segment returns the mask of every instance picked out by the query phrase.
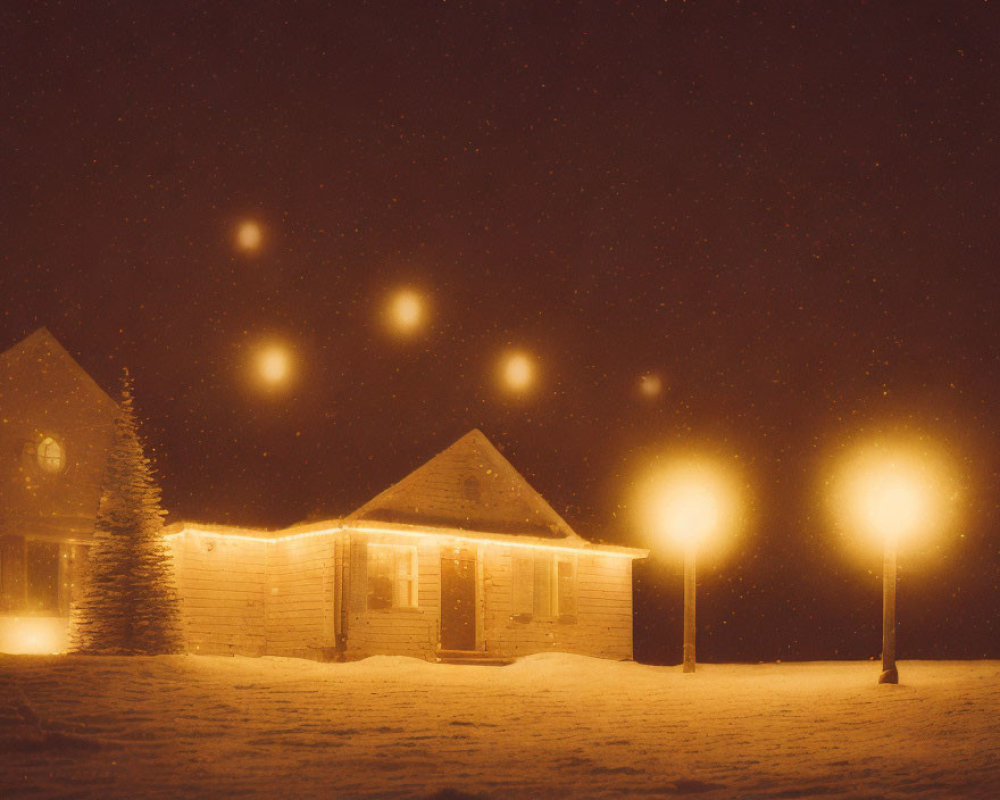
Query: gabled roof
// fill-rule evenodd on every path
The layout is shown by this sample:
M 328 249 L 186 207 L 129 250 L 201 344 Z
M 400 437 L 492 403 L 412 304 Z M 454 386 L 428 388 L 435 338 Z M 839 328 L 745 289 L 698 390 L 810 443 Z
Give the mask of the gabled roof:
M 112 409 L 118 408 L 116 404 L 45 327 L 41 327 L 21 341 L 0 354 L 0 400 L 5 389 L 12 385 L 24 380 L 26 375 L 37 374 L 45 374 L 60 369 L 100 403 Z
M 557 540 L 584 542 L 529 484 L 479 430 L 472 430 L 441 453 L 346 517 L 345 521 L 364 521 L 421 525 L 491 533 L 513 534 Z

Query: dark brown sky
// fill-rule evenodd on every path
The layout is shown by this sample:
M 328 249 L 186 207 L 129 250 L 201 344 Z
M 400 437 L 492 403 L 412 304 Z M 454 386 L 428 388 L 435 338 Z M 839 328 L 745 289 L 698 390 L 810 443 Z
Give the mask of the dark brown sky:
M 131 3 L 52 4 L 12 2 L 0 9 L 0 297 L 0 347 L 46 324 L 102 385 L 112 389 L 123 364 L 136 374 L 138 402 L 162 475 L 165 500 L 174 515 L 272 525 L 350 510 L 473 427 L 480 427 L 579 530 L 620 542 L 641 543 L 623 508 L 630 480 L 650 453 L 693 442 L 738 455 L 754 492 L 757 526 L 730 558 L 704 571 L 702 653 L 720 658 L 829 657 L 878 653 L 878 556 L 867 569 L 845 556 L 816 506 L 814 487 L 831 452 L 885 425 L 932 433 L 953 450 L 967 477 L 964 533 L 901 585 L 901 654 L 998 656 L 997 435 L 1000 167 L 998 94 L 1000 11 L 990 3 L 335 3 L 170 3 L 154 12 Z M 676 567 L 666 554 L 642 576 L 638 601 L 652 656 L 674 635 Z M 265 396 L 244 380 L 249 349 L 268 336 L 280 336 L 300 353 L 298 380 L 287 392 Z M 401 284 L 417 285 L 433 299 L 433 327 L 416 341 L 393 341 L 378 325 L 386 292 Z M 533 397 L 513 403 L 493 385 L 494 358 L 511 343 L 539 357 L 543 380 Z M 232 227 L 246 216 L 265 225 L 265 249 L 254 258 L 233 251 Z M 659 371 L 668 387 L 659 402 L 642 402 L 635 385 L 646 371 Z

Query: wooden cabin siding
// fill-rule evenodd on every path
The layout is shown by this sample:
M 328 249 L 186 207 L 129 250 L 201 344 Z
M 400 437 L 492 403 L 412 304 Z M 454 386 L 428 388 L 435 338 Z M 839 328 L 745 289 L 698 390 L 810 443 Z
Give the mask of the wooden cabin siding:
M 263 655 L 266 651 L 265 602 L 266 598 L 267 543 L 187 533 L 171 540 L 184 637 L 188 652 L 203 654 L 243 655 Z
M 569 652 L 615 659 L 632 658 L 632 595 L 630 559 L 585 553 L 560 555 L 575 560 L 575 614 L 544 618 L 515 614 L 514 559 L 532 552 L 520 548 L 484 547 L 484 630 L 485 648 L 491 655 L 508 658 L 549 651 Z M 542 558 L 552 557 L 543 550 Z
M 111 440 L 117 407 L 48 332 L 42 328 L 0 355 L 0 536 L 22 536 L 86 542 L 92 538 L 100 497 L 100 488 Z M 36 456 L 36 447 L 46 437 L 53 437 L 62 450 L 64 462 L 61 470 L 51 473 L 41 469 Z
M 335 534 L 275 542 L 268 547 L 267 578 L 268 587 L 265 606 L 266 654 L 271 655 L 323 659 L 330 658 L 336 643 L 335 570 Z
M 341 530 L 319 535 L 253 541 L 188 531 L 171 540 L 187 646 L 194 653 L 292 656 L 323 660 L 333 658 L 359 659 L 375 655 L 401 655 L 434 660 L 441 650 L 442 558 L 451 558 L 457 547 L 448 538 L 358 534 Z M 540 652 L 558 651 L 618 659 L 632 657 L 632 569 L 631 558 L 580 551 L 525 547 L 485 542 L 472 549 L 465 541 L 460 547 L 463 558 L 476 557 L 476 649 L 495 657 L 512 658 Z M 369 545 L 405 547 L 400 552 L 416 552 L 416 605 L 368 609 Z M 533 603 L 533 591 L 548 599 L 548 614 L 523 612 L 526 598 Z M 551 569 L 548 591 L 535 588 L 534 562 Z M 573 566 L 571 582 L 561 585 L 560 560 Z M 521 573 L 526 562 L 532 565 L 530 578 Z
M 367 609 L 367 553 L 368 537 L 352 536 L 350 552 L 350 597 L 349 618 L 345 656 L 350 659 L 359 659 L 374 655 L 401 655 L 433 660 L 437 651 L 440 634 L 440 548 L 435 544 L 416 543 L 411 537 L 377 537 L 369 540 L 376 544 L 388 544 L 409 547 L 417 546 L 417 607 L 407 608 Z

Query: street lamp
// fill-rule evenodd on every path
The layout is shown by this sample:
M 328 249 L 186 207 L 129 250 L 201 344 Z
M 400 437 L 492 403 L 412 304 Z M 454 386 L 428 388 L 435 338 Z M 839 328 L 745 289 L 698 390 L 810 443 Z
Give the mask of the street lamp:
M 644 528 L 654 533 L 657 539 L 666 540 L 684 553 L 684 594 L 683 671 L 688 674 L 695 671 L 696 558 L 699 552 L 734 526 L 738 494 L 734 480 L 718 463 L 698 458 L 685 458 L 672 461 L 663 469 L 656 472 L 643 484 L 639 502 Z
M 899 680 L 896 662 L 896 601 L 897 555 L 900 542 L 910 542 L 940 527 L 945 517 L 952 494 L 946 488 L 950 482 L 944 459 L 925 445 L 896 442 L 878 442 L 855 451 L 842 465 L 835 492 L 836 502 L 850 527 L 865 534 L 880 544 L 883 550 L 883 611 L 882 670 L 878 683 L 897 684 Z

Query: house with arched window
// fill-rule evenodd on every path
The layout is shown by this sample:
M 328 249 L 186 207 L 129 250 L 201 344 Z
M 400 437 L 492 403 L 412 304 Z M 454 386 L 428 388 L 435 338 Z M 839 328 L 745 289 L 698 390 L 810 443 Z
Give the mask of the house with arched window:
M 502 661 L 537 652 L 560 651 L 618 659 L 632 658 L 632 563 L 648 551 L 586 541 L 539 495 L 481 432 L 475 429 L 373 499 L 344 517 L 274 531 L 180 522 L 169 529 L 187 644 L 192 652 L 352 659 L 385 654 L 448 661 Z
M 80 585 L 99 503 L 100 487 L 117 406 L 44 327 L 0 355 L 0 651 L 52 651 L 64 648 L 71 603 Z
M 472 431 L 368 502 L 345 516 L 273 531 L 198 523 L 176 523 L 164 532 L 171 553 L 185 641 L 193 653 L 296 656 L 324 660 L 387 654 L 451 661 L 505 661 L 521 655 L 553 650 L 620 659 L 632 657 L 632 564 L 645 550 L 590 542 L 577 534 L 479 430 Z M 41 329 L 0 355 L 0 652 L 52 652 L 65 649 L 71 607 L 85 572 L 117 406 L 46 330 Z

